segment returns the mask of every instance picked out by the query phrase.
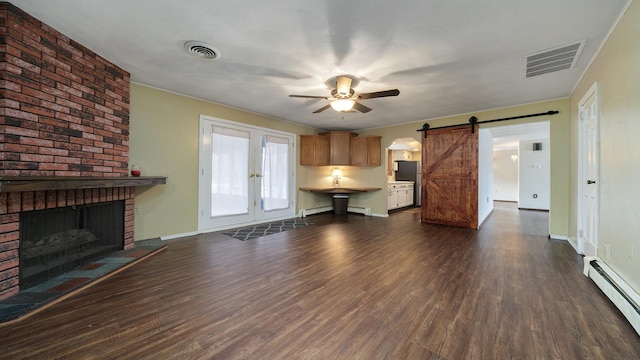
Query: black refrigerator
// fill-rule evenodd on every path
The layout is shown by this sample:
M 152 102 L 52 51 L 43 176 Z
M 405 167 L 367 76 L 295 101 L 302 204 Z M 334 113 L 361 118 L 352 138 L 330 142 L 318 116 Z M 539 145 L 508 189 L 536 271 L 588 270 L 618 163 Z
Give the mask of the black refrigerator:
M 417 208 L 421 206 L 421 194 L 422 190 L 421 181 L 421 162 L 417 161 L 396 161 L 395 172 L 395 181 L 414 181 L 414 204 Z

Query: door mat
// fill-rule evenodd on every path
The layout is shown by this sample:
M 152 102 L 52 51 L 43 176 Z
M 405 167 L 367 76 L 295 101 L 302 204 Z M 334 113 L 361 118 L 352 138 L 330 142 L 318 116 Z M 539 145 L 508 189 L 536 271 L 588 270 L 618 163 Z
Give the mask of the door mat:
M 282 232 L 311 225 L 312 223 L 296 218 L 254 225 L 250 226 L 227 230 L 223 234 L 242 241 Z

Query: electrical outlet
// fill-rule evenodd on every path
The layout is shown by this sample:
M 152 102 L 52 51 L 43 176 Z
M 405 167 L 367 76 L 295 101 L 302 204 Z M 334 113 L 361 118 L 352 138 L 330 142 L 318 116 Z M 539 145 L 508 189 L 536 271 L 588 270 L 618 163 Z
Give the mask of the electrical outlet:
M 136 214 L 140 214 L 140 208 L 138 207 L 134 207 L 134 213 Z
M 632 260 L 634 257 L 634 253 L 635 249 L 634 244 L 631 244 L 630 253 L 629 251 L 629 256 Z

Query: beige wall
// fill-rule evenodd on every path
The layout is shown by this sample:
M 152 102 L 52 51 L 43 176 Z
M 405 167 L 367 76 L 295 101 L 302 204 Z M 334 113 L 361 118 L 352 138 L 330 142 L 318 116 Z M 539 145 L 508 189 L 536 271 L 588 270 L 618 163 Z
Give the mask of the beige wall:
M 495 191 L 494 195 L 494 199 L 500 201 L 518 201 L 518 168 L 519 162 L 512 160 L 512 156 L 518 156 L 518 149 L 512 150 L 503 150 L 494 152 L 494 187 Z
M 599 210 L 599 245 L 597 250 L 598 256 L 602 258 L 637 291 L 640 292 L 640 192 L 640 144 L 640 3 L 634 0 L 576 88 L 571 97 L 571 184 L 570 235 L 576 239 L 577 229 L 578 129 L 578 108 L 580 100 L 596 81 L 599 86 L 600 141 Z M 612 256 L 609 260 L 604 258 L 604 245 L 611 244 Z M 632 246 L 634 250 L 634 258 L 630 257 Z
M 131 84 L 130 151 L 130 164 L 141 164 L 143 175 L 168 176 L 167 184 L 140 188 L 136 192 L 136 207 L 140 210 L 135 219 L 135 240 L 171 235 L 197 232 L 198 188 L 198 134 L 199 118 L 201 114 L 276 130 L 297 134 L 308 134 L 315 133 L 314 129 L 292 124 L 252 113 L 136 84 Z M 297 166 L 296 173 L 298 183 L 312 183 L 316 175 L 314 169 Z
M 200 100 L 132 83 L 131 90 L 131 111 L 130 162 L 141 164 L 144 175 L 168 176 L 167 184 L 137 189 L 136 206 L 140 212 L 136 214 L 135 235 L 136 240 L 197 232 L 198 138 L 198 126 L 200 114 L 297 134 L 311 134 L 317 130 Z M 568 235 L 568 170 L 569 166 L 568 145 L 569 132 L 568 119 L 568 99 L 564 99 L 430 120 L 431 126 L 465 123 L 472 114 L 481 120 L 558 110 L 560 114 L 548 117 L 514 120 L 509 123 L 521 123 L 546 119 L 551 120 L 552 179 L 551 234 L 561 236 Z M 357 186 L 380 187 L 383 191 L 352 195 L 349 205 L 371 208 L 374 215 L 387 215 L 386 166 L 379 167 L 365 168 L 342 166 L 345 186 Z M 332 166 L 317 167 L 296 165 L 296 186 L 330 186 Z M 394 139 L 402 137 L 413 137 L 420 140 L 420 133 L 415 132 L 425 121 L 358 132 L 362 135 L 381 135 L 383 148 L 388 147 Z M 296 195 L 297 209 L 308 209 L 331 205 L 330 197 L 297 190 Z
M 404 137 L 413 137 L 419 140 L 421 135 L 415 131 L 421 128 L 424 122 L 428 122 L 431 127 L 468 123 L 468 119 L 473 115 L 481 121 L 550 111 L 555 109 L 561 113 L 551 116 L 543 116 L 482 125 L 483 128 L 548 120 L 550 121 L 551 161 L 551 194 L 550 217 L 550 234 L 556 237 L 563 238 L 568 235 L 569 211 L 569 121 L 570 112 L 568 98 L 504 108 L 423 121 L 396 126 L 368 130 L 359 132 L 362 135 L 377 135 L 382 136 L 382 148 L 389 147 L 394 139 Z M 361 179 L 359 185 L 368 186 L 383 187 L 386 181 L 385 166 L 369 169 L 354 169 L 354 173 Z M 370 199 L 374 214 L 386 213 L 386 193 L 377 193 Z

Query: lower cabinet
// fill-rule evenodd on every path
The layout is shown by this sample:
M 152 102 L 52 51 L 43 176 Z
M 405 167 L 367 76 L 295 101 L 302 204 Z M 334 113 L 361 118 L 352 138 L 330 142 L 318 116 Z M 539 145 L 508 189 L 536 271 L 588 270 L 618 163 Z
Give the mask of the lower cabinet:
M 388 209 L 392 209 L 397 208 L 398 202 L 398 195 L 397 190 L 391 188 L 391 185 L 389 185 L 388 194 Z
M 410 206 L 414 205 L 414 184 L 388 184 L 388 210 Z

